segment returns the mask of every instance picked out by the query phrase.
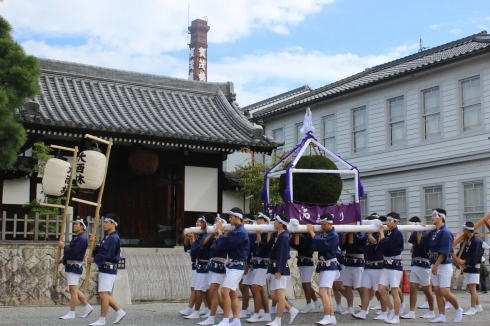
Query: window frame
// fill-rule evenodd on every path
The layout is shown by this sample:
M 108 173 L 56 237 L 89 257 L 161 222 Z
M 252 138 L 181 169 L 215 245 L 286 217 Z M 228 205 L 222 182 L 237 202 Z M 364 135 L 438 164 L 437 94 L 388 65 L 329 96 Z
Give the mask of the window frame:
M 406 144 L 406 121 L 407 117 L 406 114 L 406 110 L 405 95 L 399 95 L 386 100 L 387 110 L 387 127 L 388 143 L 389 147 L 397 147 L 402 146 Z M 402 120 L 392 121 L 392 114 L 391 116 L 392 108 L 392 103 L 399 100 L 400 100 L 402 105 Z M 403 124 L 403 140 L 396 144 L 393 144 L 393 126 L 398 124 Z
M 441 90 L 439 85 L 438 85 L 427 88 L 420 90 L 421 101 L 420 99 L 421 106 L 422 128 L 422 136 L 424 140 L 429 141 L 435 139 L 441 138 L 443 133 L 442 117 L 441 94 Z M 438 111 L 436 112 L 427 113 L 426 106 L 426 101 L 425 94 L 437 90 Z M 428 134 L 427 129 L 427 118 L 438 115 L 438 120 L 439 134 Z
M 327 148 L 332 151 L 335 151 L 336 145 L 336 115 L 335 113 L 331 113 L 326 115 L 322 117 L 322 126 L 321 124 L 322 130 L 322 144 Z M 325 123 L 330 117 L 333 121 L 333 136 L 327 137 L 326 138 L 325 127 Z M 326 140 L 329 139 L 333 140 L 333 148 L 330 148 L 326 146 Z
M 276 140 L 276 138 L 275 136 L 277 131 L 281 130 L 282 134 L 282 138 L 283 138 L 282 142 L 284 143 L 282 146 L 278 146 L 275 150 L 276 154 L 280 154 L 284 152 L 285 148 L 285 133 L 284 127 L 281 127 L 273 129 L 272 128 L 271 135 L 274 140 Z
M 467 133 L 476 131 L 480 130 L 485 127 L 482 122 L 484 115 L 482 108 L 482 87 L 481 83 L 482 81 L 480 73 L 472 76 L 461 79 L 458 81 L 459 99 L 460 113 L 459 111 L 460 119 L 460 129 L 462 133 Z M 463 84 L 474 79 L 479 79 L 479 88 L 478 93 L 479 93 L 477 97 L 475 97 L 478 101 L 477 103 L 473 103 L 465 106 L 464 99 Z M 464 118 L 465 108 L 476 107 L 474 106 L 479 106 L 479 117 L 478 121 L 481 122 L 477 126 L 466 129 L 465 126 L 465 120 Z
M 399 214 L 400 214 L 400 223 L 402 224 L 406 224 L 408 220 L 408 206 L 409 208 L 408 202 L 407 189 L 405 188 L 399 188 L 397 189 L 392 189 L 387 191 L 388 207 L 390 208 L 387 210 L 387 214 L 388 213 L 393 211 Z M 404 210 L 402 215 L 399 210 L 395 210 L 393 208 L 392 201 L 392 193 L 396 193 L 394 192 L 403 192 L 404 194 Z
M 352 150 L 354 153 L 358 153 L 367 151 L 368 147 L 368 134 L 367 109 L 368 108 L 364 105 L 351 109 L 352 139 Z M 355 113 L 360 111 L 363 111 L 365 115 L 365 124 L 363 125 L 363 129 L 356 130 Z M 361 133 L 365 132 L 366 142 L 366 147 L 359 148 L 355 145 L 357 144 L 356 140 L 356 136 Z
M 461 199 L 462 197 L 461 215 L 463 219 L 463 223 L 467 221 L 468 220 L 467 215 L 474 214 L 479 214 L 482 218 L 485 214 L 486 210 L 486 198 L 485 179 L 473 179 L 469 180 L 461 181 L 461 192 L 462 194 Z M 480 211 L 466 211 L 465 200 L 465 185 L 469 185 L 467 184 L 481 184 L 481 194 L 482 210 Z M 470 219 L 471 221 L 476 222 L 476 220 Z
M 425 218 L 427 222 L 431 222 L 432 210 L 436 208 L 440 208 L 444 207 L 444 185 L 442 184 L 433 184 L 431 185 L 424 185 L 422 188 L 422 198 L 421 198 L 424 205 L 424 209 L 421 216 Z M 427 195 L 426 190 L 430 188 L 436 188 L 440 187 L 441 189 L 441 201 L 439 206 L 435 207 L 428 207 L 427 204 Z M 426 213 L 429 212 L 430 210 L 430 213 Z

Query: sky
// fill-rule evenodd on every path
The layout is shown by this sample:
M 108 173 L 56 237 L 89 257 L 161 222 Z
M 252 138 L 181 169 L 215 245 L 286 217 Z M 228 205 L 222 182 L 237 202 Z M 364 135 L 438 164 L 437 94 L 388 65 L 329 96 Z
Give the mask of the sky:
M 133 71 L 183 78 L 187 78 L 189 53 L 187 28 L 190 21 L 197 18 L 206 18 L 211 28 L 208 34 L 208 81 L 217 82 L 233 81 L 239 105 L 245 106 L 303 85 L 317 88 L 371 67 L 417 52 L 422 41 L 424 47 L 434 47 L 490 28 L 490 0 L 416 0 L 406 1 L 384 0 L 83 0 L 0 0 L 0 14 L 12 24 L 14 39 L 22 45 L 27 53 L 40 57 Z

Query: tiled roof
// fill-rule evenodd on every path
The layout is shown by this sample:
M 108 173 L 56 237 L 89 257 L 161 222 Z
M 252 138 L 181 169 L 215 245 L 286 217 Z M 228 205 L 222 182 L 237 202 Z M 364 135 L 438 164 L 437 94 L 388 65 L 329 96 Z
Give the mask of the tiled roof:
M 305 94 L 263 109 L 254 113 L 252 120 L 257 120 L 266 119 L 274 115 L 287 112 L 299 108 L 329 99 L 358 89 L 367 87 L 412 73 L 430 68 L 486 52 L 490 52 L 490 35 L 483 31 L 483 32 L 433 48 L 410 55 L 384 64 L 369 68 L 362 72 L 311 91 Z
M 18 113 L 18 119 L 30 128 L 58 128 L 110 134 L 197 144 L 211 145 L 236 149 L 247 146 L 262 151 L 271 151 L 277 144 L 264 136 L 261 127 L 251 124 L 234 102 L 233 84 L 229 83 L 206 83 L 159 76 L 129 72 L 44 59 L 40 59 L 42 71 L 40 82 L 41 93 L 35 100 L 40 106 L 30 103 Z
M 305 85 L 294 89 L 274 96 L 255 103 L 241 108 L 244 111 L 254 111 L 264 109 L 264 108 L 284 101 L 291 98 L 305 93 L 311 91 L 311 88 L 307 85 Z

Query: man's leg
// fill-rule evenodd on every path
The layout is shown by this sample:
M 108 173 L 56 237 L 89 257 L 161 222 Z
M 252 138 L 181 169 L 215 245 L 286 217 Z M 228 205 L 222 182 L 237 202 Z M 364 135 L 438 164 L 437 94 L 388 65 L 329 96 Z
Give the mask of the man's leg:
M 470 303 L 472 308 L 475 308 L 478 303 L 478 295 L 476 287 L 476 284 L 468 284 L 467 286 L 471 296 Z
M 221 289 L 222 300 L 223 308 L 223 312 L 224 318 L 228 318 L 230 316 L 231 306 L 232 305 L 231 300 L 230 294 L 231 290 L 229 288 L 223 287 Z
M 74 285 L 70 285 L 69 287 L 70 297 L 70 311 L 75 311 L 78 304 L 78 286 Z
M 262 306 L 262 288 L 261 286 L 256 284 L 253 284 L 251 285 L 254 302 L 254 312 L 258 314 Z
M 392 287 L 391 290 L 391 294 L 393 298 L 393 304 L 394 314 L 397 316 L 399 316 L 401 303 L 400 293 L 400 289 L 397 287 Z
M 110 299 L 109 292 L 99 292 L 99 295 L 101 303 L 101 317 L 106 317 L 108 312 Z
M 415 311 L 417 300 L 417 292 L 419 284 L 417 283 L 410 283 L 410 310 L 411 312 Z
M 231 306 L 233 313 L 233 317 L 236 318 L 240 318 L 240 308 L 237 291 L 230 291 L 229 294 Z

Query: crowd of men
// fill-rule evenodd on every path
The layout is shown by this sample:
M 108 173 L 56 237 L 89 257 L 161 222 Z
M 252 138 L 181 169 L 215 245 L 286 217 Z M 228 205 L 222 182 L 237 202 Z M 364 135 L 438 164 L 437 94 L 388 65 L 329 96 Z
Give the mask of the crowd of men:
M 323 312 L 323 317 L 315 324 L 322 325 L 337 325 L 336 314 L 349 315 L 357 319 L 367 319 L 372 306 L 380 305 L 373 319 L 390 324 L 399 324 L 401 319 L 416 319 L 415 310 L 417 303 L 417 288 L 422 287 L 427 301 L 422 307 L 429 310 L 419 317 L 434 323 L 443 323 L 447 321 L 445 311 L 451 306 L 456 310 L 453 322 L 460 323 L 465 315 L 473 315 L 482 311 L 476 288 L 480 277 L 480 266 L 483 254 L 482 241 L 476 236 L 473 223 L 467 221 L 463 226 L 464 241 L 459 245 L 459 250 L 453 251 L 454 236 L 445 225 L 446 210 L 439 208 L 433 210 L 431 222 L 436 228 L 428 232 L 411 232 L 408 241 L 412 246 L 412 259 L 410 277 L 410 296 L 409 303 L 404 302 L 401 287 L 403 271 L 402 254 L 404 247 L 404 236 L 397 227 L 400 221 L 399 214 L 392 212 L 383 217 L 375 213 L 366 218 L 379 226 L 377 233 L 337 233 L 333 224 L 333 216 L 327 213 L 319 217 L 317 222 L 321 227 L 321 232 L 315 232 L 313 225 L 307 225 L 307 233 L 289 235 L 287 228 L 290 219 L 281 213 L 271 219 L 263 213 L 255 217 L 247 216 L 238 208 L 233 208 L 222 217 L 207 213 L 197 219 L 196 226 L 202 228 L 202 234 L 188 233 L 185 237 L 185 247 L 190 253 L 192 264 L 192 277 L 191 292 L 188 307 L 180 312 L 183 317 L 192 320 L 203 318 L 197 325 L 240 326 L 243 318 L 249 323 L 264 323 L 268 326 L 281 326 L 285 312 L 289 313 L 288 323 L 292 324 L 299 313 Z M 300 312 L 285 296 L 290 273 L 289 261 L 291 248 L 297 251 L 297 264 L 305 296 L 306 304 Z M 471 298 L 470 306 L 465 312 L 450 289 L 454 266 L 462 270 Z M 275 232 L 248 233 L 243 224 L 273 224 Z M 354 290 L 358 290 L 361 300 L 361 311 L 354 310 Z M 249 317 L 248 308 L 251 290 L 253 300 L 253 313 Z M 425 224 L 415 215 L 408 221 L 413 224 Z M 318 291 L 312 285 L 314 271 L 319 274 L 316 280 Z M 235 227 L 227 233 L 224 227 L 228 223 Z M 217 315 L 220 306 L 223 316 L 218 324 Z M 207 233 L 208 227 L 214 225 L 215 233 Z M 347 301 L 347 307 L 341 305 L 342 296 Z M 313 256 L 314 251 L 318 253 L 316 265 Z M 238 288 L 243 296 L 239 303 Z

